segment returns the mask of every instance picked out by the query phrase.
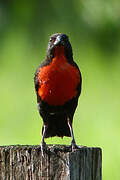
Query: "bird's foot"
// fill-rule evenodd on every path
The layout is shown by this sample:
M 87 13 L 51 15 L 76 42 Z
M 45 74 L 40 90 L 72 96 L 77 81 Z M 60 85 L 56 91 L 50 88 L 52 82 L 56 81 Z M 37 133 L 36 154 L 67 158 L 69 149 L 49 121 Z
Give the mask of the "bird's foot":
M 79 147 L 77 146 L 75 142 L 71 142 L 71 145 L 70 145 L 72 152 L 76 149 L 79 149 Z
M 44 155 L 47 149 L 47 146 L 45 142 L 42 142 L 41 145 L 41 149 L 42 157 L 44 157 Z

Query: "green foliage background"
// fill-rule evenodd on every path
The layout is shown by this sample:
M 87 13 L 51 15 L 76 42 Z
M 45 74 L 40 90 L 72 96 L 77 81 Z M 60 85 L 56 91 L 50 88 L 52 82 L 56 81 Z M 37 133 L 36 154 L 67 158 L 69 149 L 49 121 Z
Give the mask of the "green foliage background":
M 81 70 L 83 79 L 82 93 L 80 98 L 78 107 L 74 117 L 74 131 L 77 144 L 91 146 L 98 146 L 102 148 L 103 154 L 103 179 L 110 180 L 119 180 L 120 178 L 119 170 L 120 164 L 120 4 L 119 0 L 82 0 L 60 1 L 50 0 L 48 1 L 34 0 L 29 1 L 1 0 L 0 3 L 0 145 L 19 144 L 40 144 L 41 138 L 41 132 L 42 122 L 37 110 L 36 99 L 33 80 L 35 70 L 43 59 L 45 58 L 47 45 L 50 35 L 57 32 L 62 32 L 68 35 L 72 44 L 75 60 L 78 64 Z M 71 140 L 70 138 L 65 138 L 61 139 L 56 137 L 47 140 L 47 143 L 65 144 L 69 144 Z

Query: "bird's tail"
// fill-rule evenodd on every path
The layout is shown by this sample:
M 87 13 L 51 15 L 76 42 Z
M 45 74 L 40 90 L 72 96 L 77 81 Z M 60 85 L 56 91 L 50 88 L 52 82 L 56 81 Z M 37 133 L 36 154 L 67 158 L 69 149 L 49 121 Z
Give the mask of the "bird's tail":
M 65 116 L 58 114 L 60 115 L 51 115 L 47 120 L 47 127 L 45 135 L 45 138 L 56 136 L 61 137 L 66 136 L 70 137 L 71 136 L 69 127 L 67 121 L 67 116 Z M 42 135 L 43 133 L 43 127 L 42 129 Z

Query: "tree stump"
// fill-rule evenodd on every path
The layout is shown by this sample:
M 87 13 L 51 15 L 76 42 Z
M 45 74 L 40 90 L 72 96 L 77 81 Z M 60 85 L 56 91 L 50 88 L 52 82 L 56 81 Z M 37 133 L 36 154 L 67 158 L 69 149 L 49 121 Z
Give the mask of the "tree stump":
M 85 147 L 79 147 L 79 149 L 75 149 L 74 151 L 71 151 L 71 148 L 67 146 L 63 145 L 50 145 L 48 146 L 46 151 L 44 157 L 42 157 L 41 150 L 40 146 L 22 145 L 17 145 L 13 146 L 1 146 L 0 149 L 0 180 L 101 180 L 102 178 L 102 152 L 100 148 L 96 148 L 92 147 L 93 148 Z

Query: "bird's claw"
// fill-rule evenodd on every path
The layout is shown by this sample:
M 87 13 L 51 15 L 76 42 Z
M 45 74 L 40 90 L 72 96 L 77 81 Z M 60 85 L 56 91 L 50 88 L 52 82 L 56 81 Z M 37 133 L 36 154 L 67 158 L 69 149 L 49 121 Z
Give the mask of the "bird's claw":
M 72 142 L 71 145 L 72 153 L 75 149 L 79 149 L 80 148 L 76 145 L 77 144 Z

